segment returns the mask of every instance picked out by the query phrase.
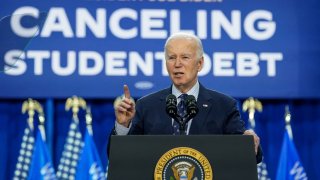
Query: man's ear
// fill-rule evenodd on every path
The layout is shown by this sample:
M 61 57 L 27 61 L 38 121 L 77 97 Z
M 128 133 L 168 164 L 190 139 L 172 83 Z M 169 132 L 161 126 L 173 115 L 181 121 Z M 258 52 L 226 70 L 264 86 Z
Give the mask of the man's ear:
M 202 69 L 204 64 L 204 60 L 203 55 L 199 60 L 197 65 L 198 67 L 198 71 L 199 73 Z

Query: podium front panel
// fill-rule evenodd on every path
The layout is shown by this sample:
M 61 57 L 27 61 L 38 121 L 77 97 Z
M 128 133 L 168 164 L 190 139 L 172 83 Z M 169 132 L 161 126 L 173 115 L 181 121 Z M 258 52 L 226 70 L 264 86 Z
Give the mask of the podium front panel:
M 257 170 L 253 139 L 253 136 L 235 135 L 193 135 L 183 136 L 161 135 L 129 135 L 127 136 L 112 136 L 110 142 L 109 168 L 108 177 L 109 180 L 122 180 L 126 179 L 135 180 L 145 180 L 154 179 L 155 172 L 155 168 L 162 156 L 171 150 L 181 147 L 189 149 L 193 149 L 205 156 L 208 160 L 212 169 L 212 179 L 217 180 L 232 180 L 236 179 L 251 180 L 257 180 Z M 165 163 L 169 163 L 169 159 L 175 156 L 169 153 L 168 157 L 164 157 L 163 162 Z M 172 171 L 172 168 L 167 168 L 166 171 Z M 202 160 L 197 159 L 200 165 Z M 160 163 L 160 167 L 165 165 Z M 200 180 L 201 178 L 197 177 L 196 179 Z

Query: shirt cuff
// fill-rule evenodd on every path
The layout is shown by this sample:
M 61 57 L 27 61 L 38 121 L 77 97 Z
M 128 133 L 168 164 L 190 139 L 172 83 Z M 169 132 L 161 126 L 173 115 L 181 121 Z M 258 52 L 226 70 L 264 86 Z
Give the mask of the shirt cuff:
M 117 135 L 127 135 L 131 127 L 131 123 L 132 124 L 131 122 L 128 128 L 120 124 L 116 121 L 115 124 L 115 130 Z

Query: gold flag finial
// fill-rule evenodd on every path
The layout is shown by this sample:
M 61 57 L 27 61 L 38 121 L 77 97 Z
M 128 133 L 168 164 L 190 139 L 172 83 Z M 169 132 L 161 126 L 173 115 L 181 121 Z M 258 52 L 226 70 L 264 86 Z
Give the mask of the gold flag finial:
M 249 121 L 252 129 L 256 128 L 255 127 L 255 123 L 254 116 L 256 110 L 260 112 L 262 112 L 263 106 L 262 108 L 262 104 L 259 100 L 252 98 L 254 97 L 249 97 L 248 99 L 244 101 L 242 108 L 243 112 L 244 112 L 248 111 L 249 115 Z
M 44 118 L 43 119 L 41 118 L 40 117 L 44 117 L 43 115 L 43 109 L 40 103 L 37 101 L 30 98 L 27 99 L 29 100 L 24 101 L 22 105 L 22 112 L 23 114 L 27 112 L 28 112 L 28 124 L 31 130 L 35 129 L 34 128 L 33 124 L 35 111 L 36 113 L 37 111 L 39 115 L 40 124 L 42 119 L 44 123 Z
M 79 111 L 80 108 L 84 109 L 85 111 L 86 107 L 86 103 L 84 99 L 80 97 L 74 96 L 72 97 L 67 99 L 66 102 L 65 106 L 65 110 L 68 111 L 72 108 L 73 118 L 77 123 L 78 121 L 78 115 L 77 115 Z

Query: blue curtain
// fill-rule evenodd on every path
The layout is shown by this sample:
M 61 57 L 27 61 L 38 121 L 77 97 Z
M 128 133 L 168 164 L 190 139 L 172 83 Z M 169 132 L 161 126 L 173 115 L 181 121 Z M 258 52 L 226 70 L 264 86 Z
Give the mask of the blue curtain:
M 273 179 L 275 178 L 277 169 L 285 125 L 284 118 L 285 105 L 289 104 L 292 117 L 291 123 L 293 132 L 293 138 L 302 163 L 308 175 L 309 179 L 320 179 L 320 173 L 318 169 L 318 163 L 320 160 L 320 100 L 262 100 L 263 108 L 263 112 L 259 113 L 257 112 L 255 117 L 256 121 L 256 131 L 260 137 L 269 175 Z M 19 152 L 23 131 L 26 126 L 27 114 L 21 114 L 21 107 L 23 100 L 3 99 L 0 102 L 0 140 L 1 144 L 0 153 L 0 179 L 12 179 Z M 48 136 L 47 142 L 52 143 L 49 150 L 52 154 L 52 158 L 55 169 L 57 168 L 71 121 L 72 113 L 65 111 L 65 99 L 56 99 L 51 102 L 46 104 L 47 100 L 40 100 L 40 103 L 44 106 L 45 112 L 49 113 L 47 108 L 53 108 L 52 118 L 52 122 L 45 122 L 50 124 L 47 128 L 47 133 L 51 131 L 53 136 Z M 115 121 L 113 105 L 113 100 L 103 100 L 91 99 L 86 101 L 91 107 L 93 119 L 93 135 L 104 169 L 106 166 L 106 148 L 108 141 L 108 137 Z M 85 113 L 83 111 L 79 113 L 80 123 L 80 128 L 84 136 L 85 128 L 85 121 L 84 117 Z M 248 117 L 247 113 L 242 113 L 242 118 L 246 121 Z M 239 99 L 239 108 L 242 105 L 243 99 Z

